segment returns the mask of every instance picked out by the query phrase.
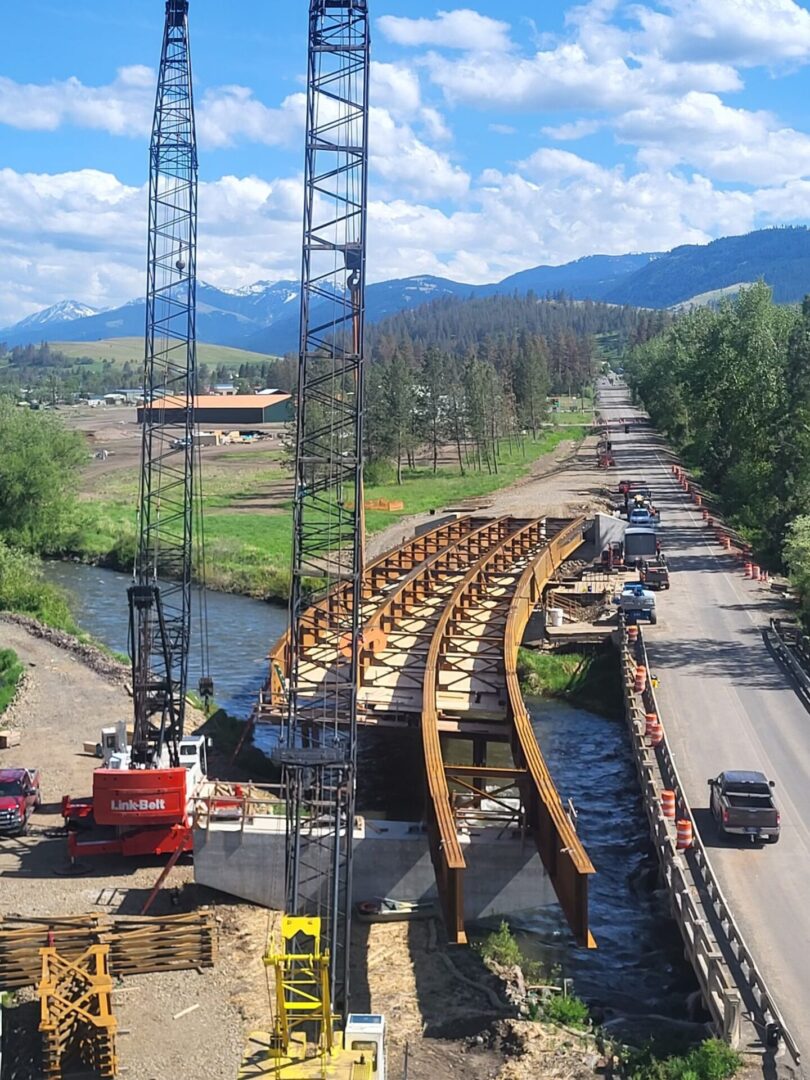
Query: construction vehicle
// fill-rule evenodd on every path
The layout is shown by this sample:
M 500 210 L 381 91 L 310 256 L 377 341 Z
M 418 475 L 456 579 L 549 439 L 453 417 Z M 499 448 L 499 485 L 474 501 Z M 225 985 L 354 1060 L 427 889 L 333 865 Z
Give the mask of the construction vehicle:
M 669 571 L 664 554 L 660 554 L 653 560 L 644 559 L 641 564 L 640 571 L 640 581 L 647 589 L 660 590 L 669 590 L 670 584 Z
M 297 386 L 289 652 L 282 731 L 274 760 L 281 767 L 287 819 L 286 901 L 279 932 L 264 961 L 274 972 L 274 1021 L 271 1031 L 252 1033 L 239 1077 L 340 1078 L 347 1080 L 385 1080 L 384 1017 L 350 1012 L 349 959 L 352 902 L 351 889 L 357 754 L 357 693 L 359 674 L 364 538 L 362 466 L 363 444 L 363 364 L 368 152 L 369 16 L 367 0 L 310 0 L 300 349 Z M 339 645 L 336 677 L 324 687 L 305 662 L 304 651 L 313 629 L 311 580 L 319 580 L 336 601 L 323 610 L 326 627 Z M 319 301 L 329 296 L 327 312 Z
M 657 623 L 656 600 L 654 593 L 646 588 L 639 582 L 631 582 L 625 584 L 619 596 L 613 602 L 624 615 L 627 624 L 632 625 L 646 618 L 652 626 Z
M 166 0 L 162 50 L 150 152 L 149 211 L 141 466 L 138 502 L 138 537 L 132 586 L 128 590 L 129 630 L 134 718 L 131 743 L 124 728 L 102 731 L 103 765 L 94 771 L 92 797 L 77 799 L 65 796 L 61 805 L 68 826 L 69 854 L 169 855 L 191 848 L 190 802 L 205 773 L 205 740 L 200 736 L 185 737 L 184 728 L 191 630 L 192 530 L 196 496 L 193 400 L 197 378 L 195 341 L 197 161 L 188 34 L 188 0 Z M 201 694 L 207 699 L 212 693 L 203 631 Z M 201 518 L 197 518 L 196 539 L 201 542 Z
M 639 569 L 643 560 L 657 557 L 661 550 L 660 542 L 654 528 L 647 526 L 630 526 L 625 531 L 623 545 L 623 560 L 626 567 Z

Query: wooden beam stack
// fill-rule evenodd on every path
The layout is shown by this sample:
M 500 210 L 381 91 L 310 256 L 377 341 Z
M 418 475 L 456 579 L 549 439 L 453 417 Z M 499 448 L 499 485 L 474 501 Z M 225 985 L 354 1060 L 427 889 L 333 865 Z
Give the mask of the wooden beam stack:
M 216 958 L 216 924 L 210 911 L 164 917 L 110 917 L 91 915 L 48 919 L 28 919 L 10 916 L 0 920 L 0 991 L 36 985 L 41 976 L 40 948 L 53 947 L 63 957 L 74 960 L 93 945 L 108 946 L 110 974 L 115 977 L 212 966 Z

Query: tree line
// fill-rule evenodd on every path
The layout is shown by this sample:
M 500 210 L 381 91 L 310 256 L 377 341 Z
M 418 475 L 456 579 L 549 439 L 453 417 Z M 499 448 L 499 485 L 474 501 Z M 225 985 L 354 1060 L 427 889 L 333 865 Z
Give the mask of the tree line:
M 799 307 L 782 307 L 773 302 L 771 290 L 762 282 L 721 303 L 717 309 L 697 308 L 677 320 L 665 333 L 629 351 L 624 366 L 630 383 L 647 408 L 653 422 L 698 470 L 705 486 L 719 495 L 733 522 L 750 539 L 759 558 L 775 569 L 787 566 L 796 577 L 804 581 L 804 593 L 810 603 L 810 329 L 810 297 Z

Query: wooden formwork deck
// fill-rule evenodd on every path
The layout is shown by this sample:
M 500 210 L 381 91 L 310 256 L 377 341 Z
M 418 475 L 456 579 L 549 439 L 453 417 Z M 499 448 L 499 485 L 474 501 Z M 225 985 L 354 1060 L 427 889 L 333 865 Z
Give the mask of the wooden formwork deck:
M 563 809 L 525 713 L 518 710 L 509 678 L 528 616 L 525 603 L 515 604 L 520 594 L 530 588 L 536 604 L 545 585 L 580 544 L 585 521 L 468 517 L 442 524 L 372 562 L 365 570 L 361 603 L 362 638 L 358 680 L 359 723 L 374 725 L 405 725 L 421 730 L 428 791 L 428 835 L 448 932 L 455 941 L 463 941 L 463 883 L 466 866 L 458 835 L 472 813 L 478 827 L 496 824 L 506 835 L 530 830 L 578 941 L 592 945 L 587 922 L 587 877 L 594 871 Z M 345 658 L 351 596 L 338 589 L 309 608 L 302 630 L 295 697 L 318 701 L 350 673 Z M 270 674 L 253 720 L 258 723 L 282 723 L 286 707 L 289 639 L 286 635 L 272 648 Z M 494 739 L 512 748 L 514 765 L 492 769 L 486 763 L 486 743 Z M 473 766 L 456 762 L 451 735 L 473 739 Z M 514 627 L 525 616 L 517 639 Z

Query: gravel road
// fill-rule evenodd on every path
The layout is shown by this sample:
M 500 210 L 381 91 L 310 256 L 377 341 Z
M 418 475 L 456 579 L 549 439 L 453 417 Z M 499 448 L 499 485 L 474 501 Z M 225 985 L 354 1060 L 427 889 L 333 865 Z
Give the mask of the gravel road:
M 7 723 L 21 731 L 21 745 L 0 753 L 0 766 L 22 764 L 42 769 L 43 807 L 35 817 L 28 837 L 0 839 L 0 914 L 43 916 L 90 913 L 137 914 L 156 881 L 164 860 L 105 859 L 88 865 L 81 876 L 63 876 L 68 862 L 59 809 L 63 793 L 90 793 L 96 759 L 82 752 L 83 740 L 97 740 L 100 726 L 131 718 L 131 701 L 124 687 L 126 670 L 113 665 L 105 676 L 87 666 L 96 662 L 104 669 L 111 662 L 104 654 L 81 647 L 78 656 L 65 647 L 71 640 L 57 635 L 58 646 L 14 621 L 0 617 L 0 647 L 13 647 L 27 668 L 24 688 L 7 716 Z M 119 1026 L 119 1055 L 125 1080 L 204 1080 L 234 1080 L 247 1032 L 266 1021 L 268 1007 L 262 958 L 269 912 L 193 885 L 193 867 L 188 863 L 176 866 L 152 910 L 153 914 L 174 913 L 204 905 L 212 906 L 220 925 L 220 958 L 215 968 L 131 977 L 116 987 L 113 1003 Z M 38 1080 L 39 1072 L 30 1051 L 36 1047 L 37 1011 L 19 1009 L 23 1031 L 19 1032 L 20 1060 L 9 1080 Z M 193 1004 L 200 1007 L 174 1021 L 173 1016 Z

